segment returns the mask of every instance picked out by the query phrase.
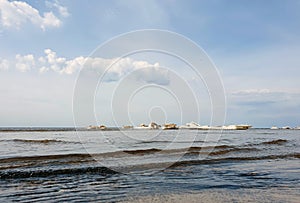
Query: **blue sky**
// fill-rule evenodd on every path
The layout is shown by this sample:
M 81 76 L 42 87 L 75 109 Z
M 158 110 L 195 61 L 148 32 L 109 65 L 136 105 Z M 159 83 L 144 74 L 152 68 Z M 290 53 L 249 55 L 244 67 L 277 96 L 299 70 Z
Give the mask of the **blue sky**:
M 73 1 L 69 0 L 53 1 L 14 1 L 0 0 L 0 92 L 1 96 L 0 107 L 0 126 L 73 126 L 72 103 L 73 90 L 81 59 L 89 56 L 96 47 L 115 36 L 128 32 L 141 29 L 160 29 L 172 31 L 185 36 L 195 42 L 205 50 L 217 67 L 224 84 L 227 102 L 227 114 L 226 123 L 248 123 L 258 127 L 266 127 L 274 125 L 282 126 L 286 125 L 295 126 L 300 125 L 300 82 L 299 78 L 300 68 L 300 1 L 293 0 L 253 1 L 240 0 L 182 1 L 169 0 L 163 1 L 132 1 L 128 0 L 120 1 Z M 111 121 L 103 116 L 101 122 L 113 125 Z M 168 120 L 179 122 L 175 115 Z M 202 124 L 207 124 L 209 119 L 204 119 Z M 139 117 L 143 122 L 147 122 L 143 117 Z M 106 106 L 104 102 L 99 106 Z

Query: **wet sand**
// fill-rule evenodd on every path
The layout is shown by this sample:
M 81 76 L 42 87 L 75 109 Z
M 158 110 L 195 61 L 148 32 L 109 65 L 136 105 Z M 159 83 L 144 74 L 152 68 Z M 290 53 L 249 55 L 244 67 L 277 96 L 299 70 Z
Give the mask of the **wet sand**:
M 299 203 L 300 201 L 300 193 L 299 189 L 277 188 L 279 189 L 239 189 L 235 190 L 221 189 L 209 189 L 196 193 L 191 193 L 159 195 L 152 196 L 136 197 L 132 197 L 128 198 L 125 202 L 148 203 L 159 203 L 163 202 L 172 203 L 180 203 L 184 202 L 195 203 L 203 202 L 204 203 L 239 202 L 262 202 L 266 203 L 268 202 L 272 203 L 276 202 Z

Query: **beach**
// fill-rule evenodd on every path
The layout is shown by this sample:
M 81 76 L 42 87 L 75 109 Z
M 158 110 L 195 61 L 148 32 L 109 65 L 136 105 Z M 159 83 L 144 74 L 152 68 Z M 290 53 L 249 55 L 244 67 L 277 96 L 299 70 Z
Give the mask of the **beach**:
M 233 202 L 265 202 L 263 203 L 275 202 L 298 203 L 300 199 L 299 194 L 299 190 L 292 190 L 284 188 L 278 188 L 276 189 L 270 189 L 264 190 L 258 189 L 230 190 L 223 189 L 209 190 L 202 191 L 195 194 L 194 193 L 190 194 L 181 194 L 161 195 L 140 197 L 130 198 L 125 202 L 132 202 L 141 203 L 143 202 L 148 203 L 152 202 L 153 203 L 158 203 L 165 202 L 170 203 L 172 202 L 177 203 L 186 202 L 197 203 L 201 202 L 210 203 Z

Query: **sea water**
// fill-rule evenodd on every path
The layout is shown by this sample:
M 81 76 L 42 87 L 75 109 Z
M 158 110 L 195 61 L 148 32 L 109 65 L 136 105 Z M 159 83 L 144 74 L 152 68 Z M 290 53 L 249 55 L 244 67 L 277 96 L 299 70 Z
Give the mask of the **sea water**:
M 242 131 L 231 130 L 221 131 L 173 130 L 162 131 L 158 130 L 133 130 L 95 131 L 64 129 L 45 129 L 36 130 L 28 129 L 5 129 L 0 131 L 0 198 L 1 202 L 19 201 L 24 202 L 39 202 L 44 201 L 51 202 L 64 201 L 71 202 L 82 201 L 113 202 L 125 200 L 130 197 L 163 194 L 186 193 L 195 193 L 207 190 L 222 188 L 231 191 L 250 189 L 268 190 L 273 188 L 292 191 L 300 191 L 300 130 L 283 130 L 253 129 Z

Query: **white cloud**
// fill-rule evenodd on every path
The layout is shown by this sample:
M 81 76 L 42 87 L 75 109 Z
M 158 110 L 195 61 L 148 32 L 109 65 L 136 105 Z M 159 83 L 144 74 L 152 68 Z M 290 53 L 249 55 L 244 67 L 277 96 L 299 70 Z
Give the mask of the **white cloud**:
M 120 80 L 123 77 L 132 72 L 135 72 L 135 79 L 139 81 L 143 81 L 149 83 L 153 83 L 161 85 L 169 85 L 169 71 L 160 67 L 159 63 L 152 64 L 146 61 L 142 61 L 131 59 L 133 58 L 116 58 L 112 59 L 94 58 L 86 58 L 84 61 L 85 67 L 89 68 L 102 74 L 106 71 L 102 80 L 106 82 L 111 82 Z
M 35 60 L 33 55 L 28 55 L 22 56 L 18 54 L 17 56 L 16 54 L 16 61 L 17 61 L 15 66 L 17 70 L 19 70 L 21 72 L 26 72 L 33 68 L 35 65 Z
M 39 69 L 39 73 L 42 73 L 40 74 L 45 73 L 49 71 L 49 68 L 48 68 L 44 66 Z
M 44 52 L 46 55 L 45 59 L 41 58 L 40 57 L 40 61 L 45 61 L 45 65 L 46 64 L 46 62 L 49 67 L 49 69 L 51 69 L 56 72 L 60 72 L 64 65 L 66 61 L 66 58 L 58 57 L 57 56 L 55 52 L 49 49 L 46 49 Z
M 63 68 L 63 73 L 70 74 L 74 73 L 75 72 L 81 68 L 81 67 L 84 63 L 85 62 L 85 58 L 81 56 L 79 57 L 74 58 L 76 59 L 70 60 L 65 62 L 66 65 L 64 69 Z
M 9 69 L 9 65 L 10 65 L 8 60 L 4 59 L 0 59 L 0 70 L 8 70 Z
M 249 123 L 257 127 L 263 127 L 276 125 L 280 126 L 291 125 L 296 125 L 296 123 L 299 119 L 300 101 L 300 92 L 287 90 L 257 89 L 246 89 L 233 92 L 227 96 L 227 103 L 228 107 L 227 112 L 227 122 L 232 123 L 238 122 L 243 123 Z
M 73 74 L 77 72 L 84 66 L 85 70 L 93 71 L 99 74 L 104 74 L 103 80 L 106 82 L 110 82 L 117 81 L 124 77 L 132 72 L 135 72 L 135 79 L 138 81 L 143 81 L 149 83 L 153 83 L 161 85 L 169 85 L 169 71 L 160 67 L 159 63 L 152 64 L 146 61 L 136 60 L 128 57 L 126 58 L 116 58 L 108 59 L 96 57 L 97 58 L 79 56 L 69 60 L 64 57 L 57 56 L 57 53 L 50 49 L 45 49 L 44 52 L 45 56 L 35 57 L 31 54 L 22 56 L 17 53 L 15 62 L 10 62 L 5 59 L 0 61 L 0 70 L 8 69 L 8 64 L 14 64 L 17 70 L 21 72 L 26 72 L 30 70 L 34 70 L 36 68 L 39 73 L 44 74 L 50 71 L 60 74 L 65 74 L 69 75 Z
M 277 90 L 262 88 L 264 89 L 247 89 L 235 91 L 231 92 L 231 95 L 234 96 L 260 96 L 258 95 L 265 96 L 270 95 L 287 94 L 300 94 L 300 91 L 298 90 L 281 90 L 277 89 Z
M 232 92 L 233 95 L 243 95 L 258 94 L 267 94 L 273 92 L 269 89 L 247 89 L 245 90 L 241 90 Z
M 60 14 L 60 15 L 64 17 L 68 17 L 70 15 L 67 8 L 61 5 L 60 4 L 57 0 L 54 2 L 55 3 L 47 1 L 46 4 L 49 8 L 56 8 Z
M 50 27 L 60 27 L 62 23 L 62 21 L 56 16 L 55 16 L 53 12 L 46 12 L 41 15 L 38 10 L 27 3 L 22 1 L 16 1 L 0 0 L 0 23 L 1 23 L 3 27 L 10 28 L 15 28 L 20 29 L 20 27 L 24 24 L 28 23 L 28 22 L 40 27 L 43 30 Z M 59 11 L 63 17 L 67 16 L 68 12 L 66 8 L 65 8 L 61 6 L 59 7 Z
M 106 71 L 104 75 L 103 81 L 110 82 L 117 81 L 128 74 L 134 72 L 136 81 L 143 81 L 149 83 L 154 83 L 160 85 L 168 85 L 170 81 L 169 80 L 169 71 L 160 67 L 159 63 L 152 64 L 146 61 L 142 61 L 131 59 L 133 58 L 125 58 L 104 59 L 100 58 L 88 58 L 85 62 L 85 67 L 88 67 L 100 73 L 104 73 Z
M 46 12 L 48 13 L 44 13 L 44 18 L 42 18 L 42 21 L 37 24 L 40 24 L 41 27 L 44 31 L 46 27 L 60 27 L 61 23 L 62 23 L 60 19 L 59 19 L 51 12 Z
M 70 60 L 65 59 L 67 58 L 57 56 L 57 53 L 50 49 L 46 49 L 44 50 L 45 56 L 39 57 L 38 62 L 40 64 L 39 73 L 43 73 L 47 72 L 51 70 L 57 73 L 64 74 L 72 74 L 79 70 L 83 64 L 85 62 L 86 58 L 81 56 Z
M 142 80 L 148 83 L 154 83 L 160 85 L 168 85 L 170 82 L 169 75 L 169 71 L 165 69 L 160 68 L 158 63 L 156 63 L 156 64 L 148 66 L 146 66 L 139 71 L 137 75 L 137 79 Z

